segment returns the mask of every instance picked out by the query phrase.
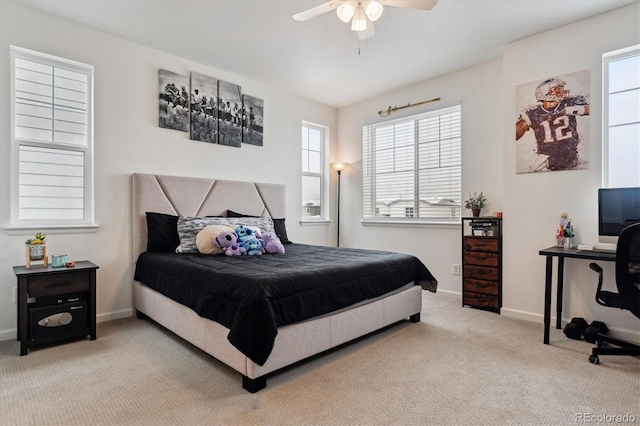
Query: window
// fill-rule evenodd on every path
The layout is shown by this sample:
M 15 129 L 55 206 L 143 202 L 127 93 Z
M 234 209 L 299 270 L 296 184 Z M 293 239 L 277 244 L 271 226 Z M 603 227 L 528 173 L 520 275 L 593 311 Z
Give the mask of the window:
M 363 219 L 390 218 L 394 220 L 425 220 L 459 222 L 461 207 L 461 109 L 459 105 L 431 112 L 363 127 Z
M 303 123 L 302 130 L 302 220 L 321 220 L 324 216 L 323 204 L 324 192 L 324 180 L 325 162 L 324 157 L 325 131 L 324 127 Z
M 12 139 L 13 143 L 12 176 L 12 227 L 77 227 L 93 225 L 93 190 L 92 112 L 93 67 L 44 54 L 11 46 L 12 115 Z
M 629 48 L 603 55 L 603 86 L 604 90 L 603 133 L 603 187 L 640 187 L 640 45 Z

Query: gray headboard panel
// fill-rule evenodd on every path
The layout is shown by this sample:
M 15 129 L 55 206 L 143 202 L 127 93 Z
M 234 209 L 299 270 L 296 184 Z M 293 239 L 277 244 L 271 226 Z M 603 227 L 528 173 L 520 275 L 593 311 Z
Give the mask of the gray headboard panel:
M 286 218 L 286 185 L 199 178 L 136 173 L 132 175 L 132 226 L 134 263 L 142 252 L 146 251 L 147 233 L 145 212 L 153 212 L 186 216 L 225 216 L 227 209 L 246 214 L 258 216 L 269 216 L 273 218 Z

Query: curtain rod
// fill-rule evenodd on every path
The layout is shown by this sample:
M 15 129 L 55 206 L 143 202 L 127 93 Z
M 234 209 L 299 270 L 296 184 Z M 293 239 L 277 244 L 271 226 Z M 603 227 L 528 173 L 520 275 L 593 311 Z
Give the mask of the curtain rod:
M 392 112 L 398 111 L 398 110 L 410 107 L 412 107 L 432 102 L 439 101 L 442 99 L 438 97 L 433 99 L 427 100 L 413 104 L 409 103 L 407 105 L 399 107 L 393 107 L 389 106 L 388 109 L 378 111 L 379 116 L 384 117 L 388 116 Z

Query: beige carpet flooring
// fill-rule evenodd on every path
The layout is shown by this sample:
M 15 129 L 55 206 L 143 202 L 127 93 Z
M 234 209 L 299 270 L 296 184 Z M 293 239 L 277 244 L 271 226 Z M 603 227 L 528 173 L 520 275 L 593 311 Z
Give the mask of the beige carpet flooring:
M 567 339 L 560 330 L 551 329 L 551 345 L 542 345 L 543 326 L 461 306 L 459 296 L 423 292 L 423 315 L 420 323 L 404 322 L 271 375 L 264 390 L 252 395 L 241 389 L 241 375 L 148 320 L 129 319 L 99 324 L 97 341 L 82 340 L 35 350 L 20 358 L 17 341 L 0 341 L 0 425 L 224 425 L 343 425 L 573 425 L 614 419 L 615 415 L 640 424 L 640 358 L 630 357 L 602 357 L 602 365 L 592 365 L 587 361 L 591 344 Z

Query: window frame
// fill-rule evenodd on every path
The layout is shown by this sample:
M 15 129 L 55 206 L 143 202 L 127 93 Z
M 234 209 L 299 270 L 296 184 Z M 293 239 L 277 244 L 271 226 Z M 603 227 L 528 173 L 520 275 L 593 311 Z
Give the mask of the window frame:
M 636 56 L 640 56 L 640 44 L 610 52 L 604 53 L 602 57 L 602 97 L 603 103 L 602 122 L 602 188 L 610 188 L 609 161 L 609 141 L 610 127 L 610 115 L 609 100 L 610 96 L 609 89 L 609 69 L 612 62 L 627 58 Z
M 79 232 L 96 230 L 94 204 L 94 66 L 59 57 L 11 45 L 10 50 L 10 96 L 11 160 L 10 190 L 11 194 L 10 223 L 6 230 L 10 231 L 31 230 L 79 230 Z M 86 145 L 80 145 L 50 141 L 40 141 L 28 138 L 21 138 L 16 136 L 16 59 L 23 59 L 28 61 L 71 71 L 85 75 L 87 79 L 86 86 L 87 90 L 86 115 Z M 84 157 L 83 166 L 83 219 L 55 219 L 20 219 L 20 153 L 21 147 L 33 147 L 53 150 L 82 152 Z
M 302 121 L 301 130 L 308 129 L 316 130 L 320 132 L 320 172 L 310 172 L 302 170 L 301 164 L 301 187 L 300 196 L 301 201 L 300 206 L 301 224 L 323 224 L 328 223 L 328 212 L 329 208 L 328 203 L 328 184 L 327 180 L 329 164 L 328 166 L 329 127 L 306 121 Z M 305 176 L 310 177 L 320 177 L 320 215 L 316 218 L 306 218 L 302 213 L 303 203 L 302 195 L 302 180 Z M 304 150 L 301 142 L 301 152 Z
M 461 225 L 462 209 L 462 139 L 463 135 L 462 128 L 462 105 L 458 103 L 422 113 L 390 120 L 383 121 L 363 126 L 363 197 L 362 202 L 363 214 L 361 225 L 376 225 L 385 226 L 389 225 L 400 226 L 422 225 L 444 227 L 457 227 Z M 379 206 L 373 206 L 375 217 L 367 216 L 366 197 L 367 197 L 366 172 L 367 167 L 375 168 L 372 163 L 376 160 L 371 158 L 367 152 L 367 144 L 365 140 L 374 128 L 393 125 L 394 123 L 413 122 L 414 134 L 412 145 L 414 149 L 415 161 L 417 168 L 413 170 L 414 180 L 419 179 L 420 165 L 420 155 L 418 149 L 421 142 L 417 137 L 420 120 L 436 116 L 441 116 L 452 112 L 455 108 L 458 112 L 460 121 L 459 134 L 459 149 L 457 153 L 459 157 L 458 163 L 459 171 L 457 184 L 459 191 L 454 199 L 454 204 L 441 204 L 443 213 L 442 217 L 406 217 L 406 208 L 403 208 L 404 216 L 392 216 L 384 214 L 379 214 Z M 416 211 L 415 207 L 419 201 L 414 197 L 413 215 Z M 375 172 L 370 179 L 375 179 Z M 446 138 L 437 139 L 441 141 Z

